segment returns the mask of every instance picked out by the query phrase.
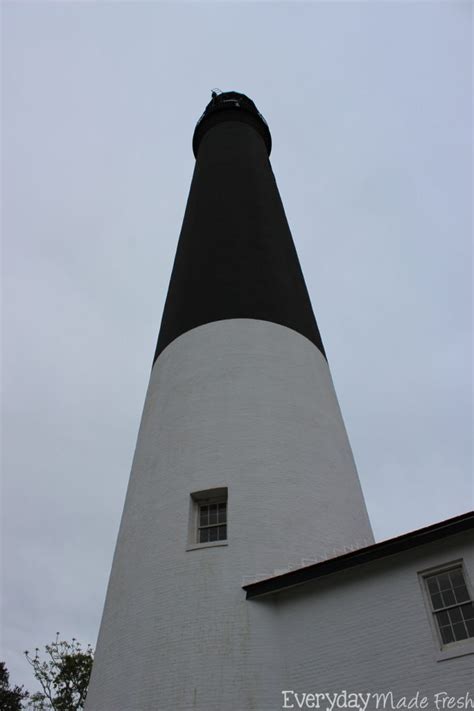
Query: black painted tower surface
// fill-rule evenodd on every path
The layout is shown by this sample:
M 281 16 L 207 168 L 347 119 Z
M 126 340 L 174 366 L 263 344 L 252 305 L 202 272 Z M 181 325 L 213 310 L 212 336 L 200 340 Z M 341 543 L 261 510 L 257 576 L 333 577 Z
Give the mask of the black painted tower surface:
M 267 124 L 252 101 L 244 95 L 236 92 L 227 92 L 216 95 L 213 91 L 213 97 L 199 121 L 194 132 L 193 145 L 196 163 L 163 315 L 155 358 L 175 339 L 193 328 L 218 320 L 246 318 L 269 321 L 293 329 L 309 339 L 325 356 L 324 349 L 282 203 L 269 160 L 271 137 Z

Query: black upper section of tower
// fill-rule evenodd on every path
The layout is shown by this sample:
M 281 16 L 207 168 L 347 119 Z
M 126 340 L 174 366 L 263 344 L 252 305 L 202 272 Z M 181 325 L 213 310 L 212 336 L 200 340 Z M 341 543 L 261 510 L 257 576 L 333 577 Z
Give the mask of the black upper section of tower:
M 197 123 L 193 137 L 193 151 L 196 158 L 197 158 L 200 143 L 205 133 L 214 126 L 223 121 L 239 121 L 247 123 L 255 128 L 261 135 L 264 140 L 269 155 L 270 155 L 272 146 L 271 135 L 267 124 L 265 120 L 258 110 L 253 101 L 243 94 L 236 92 L 223 92 L 218 94 L 213 90 L 211 100 Z
M 196 163 L 161 324 L 155 358 L 177 337 L 196 327 L 220 320 L 249 318 L 267 321 L 285 326 L 308 338 L 325 355 L 323 346 L 269 159 L 271 139 L 267 124 L 251 100 L 236 91 L 215 95 L 197 124 L 193 140 Z

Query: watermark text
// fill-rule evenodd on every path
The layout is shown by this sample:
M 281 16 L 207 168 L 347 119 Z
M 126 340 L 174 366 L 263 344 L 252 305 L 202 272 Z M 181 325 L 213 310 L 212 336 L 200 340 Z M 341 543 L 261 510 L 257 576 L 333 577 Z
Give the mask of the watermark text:
M 384 692 L 351 692 L 344 690 L 337 692 L 300 692 L 290 689 L 281 691 L 283 696 L 282 709 L 320 709 L 320 711 L 336 711 L 340 709 L 353 709 L 357 711 L 385 710 L 392 711 L 404 709 L 432 711 L 459 710 L 464 711 L 474 709 L 474 697 L 468 692 L 461 696 L 453 696 L 445 691 L 436 692 L 430 696 L 424 695 L 419 691 L 410 696 L 396 695 L 391 690 Z

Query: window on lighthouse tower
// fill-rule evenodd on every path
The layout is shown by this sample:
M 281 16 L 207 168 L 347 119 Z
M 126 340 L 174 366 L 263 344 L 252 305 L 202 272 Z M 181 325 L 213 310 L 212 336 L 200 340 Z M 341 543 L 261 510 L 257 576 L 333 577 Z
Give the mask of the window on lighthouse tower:
M 228 501 L 227 486 L 218 488 L 191 493 L 191 510 L 190 529 L 188 541 L 191 546 L 196 545 L 218 545 L 227 541 L 228 509 Z
M 199 503 L 198 532 L 198 543 L 204 543 L 227 539 L 227 501 L 221 501 L 219 502 Z

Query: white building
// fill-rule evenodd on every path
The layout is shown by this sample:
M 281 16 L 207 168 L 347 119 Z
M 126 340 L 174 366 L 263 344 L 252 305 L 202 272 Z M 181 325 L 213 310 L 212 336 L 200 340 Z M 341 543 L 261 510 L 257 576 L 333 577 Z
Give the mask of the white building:
M 363 496 L 321 340 L 269 161 L 271 138 L 267 125 L 249 98 L 230 91 L 214 97 L 196 127 L 192 145 L 197 159 L 150 380 L 110 579 L 86 708 L 90 711 L 267 711 L 282 708 L 330 708 L 331 699 L 348 704 L 348 693 L 393 692 L 393 704 L 402 696 L 426 695 L 433 707 L 435 694 L 444 691 L 458 699 L 468 692 L 474 657 L 474 628 L 472 535 L 473 517 L 468 515 L 374 545 Z M 377 698 L 371 696 L 365 708 L 376 708 Z

